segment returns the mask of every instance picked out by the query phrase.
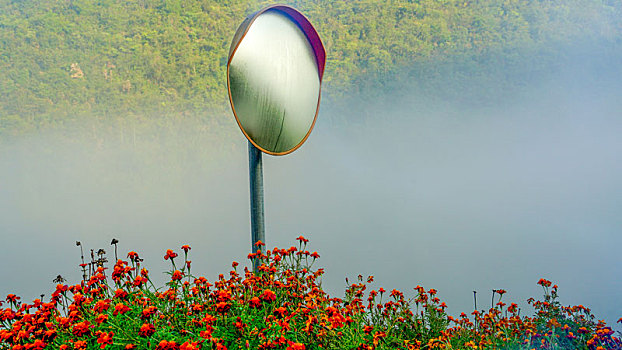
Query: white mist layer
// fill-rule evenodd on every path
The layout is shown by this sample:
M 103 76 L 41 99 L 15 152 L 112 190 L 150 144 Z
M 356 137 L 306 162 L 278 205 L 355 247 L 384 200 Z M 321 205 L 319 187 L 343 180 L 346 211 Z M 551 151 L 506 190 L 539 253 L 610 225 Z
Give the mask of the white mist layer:
M 315 267 L 325 267 L 323 286 L 332 296 L 343 297 L 346 276 L 353 282 L 358 274 L 375 276 L 374 288 L 398 289 L 410 298 L 416 285 L 437 289 L 452 315 L 473 311 L 473 290 L 478 290 L 478 308 L 489 308 L 491 289 L 506 289 L 503 301 L 520 303 L 523 315 L 533 315 L 525 299 L 543 295 L 537 279 L 546 278 L 559 285 L 562 304 L 583 304 L 617 330 L 618 310 L 622 310 L 619 249 L 622 243 L 622 155 L 622 99 L 619 70 L 599 72 L 577 72 L 572 66 L 564 74 L 541 82 L 527 93 L 481 108 L 451 104 L 430 106 L 401 90 L 399 99 L 391 91 L 358 107 L 375 117 L 361 121 L 356 113 L 335 115 L 334 111 L 323 106 L 312 134 L 304 146 L 287 157 L 264 157 L 265 203 L 268 247 L 288 248 L 299 234 L 311 239 L 307 249 L 322 255 Z M 250 249 L 247 142 L 232 118 L 212 131 L 230 136 L 222 140 L 201 140 L 201 136 L 163 130 L 162 142 L 141 148 L 125 143 L 63 143 L 54 137 L 39 136 L 13 143 L 0 154 L 0 250 L 4 263 L 0 265 L 0 296 L 15 292 L 28 302 L 43 293 L 48 298 L 54 287 L 53 278 L 59 273 L 75 284 L 80 280 L 78 239 L 88 248 L 105 248 L 111 261 L 115 255 L 109 241 L 117 237 L 122 258 L 131 250 L 138 251 L 159 287 L 163 285 L 169 264 L 162 259 L 166 249 L 191 244 L 192 272 L 215 280 L 220 273 L 227 275 L 233 260 L 249 267 L 246 257 Z M 216 156 L 204 150 L 219 150 Z

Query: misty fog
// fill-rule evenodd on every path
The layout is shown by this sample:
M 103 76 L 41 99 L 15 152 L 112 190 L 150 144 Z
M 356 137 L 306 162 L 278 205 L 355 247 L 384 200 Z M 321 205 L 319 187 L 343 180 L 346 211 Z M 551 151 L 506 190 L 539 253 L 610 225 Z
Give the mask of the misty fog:
M 284 157 L 263 156 L 267 246 L 285 248 L 296 245 L 299 234 L 311 240 L 306 248 L 322 255 L 313 268 L 325 267 L 322 286 L 332 296 L 343 297 L 346 276 L 353 282 L 358 274 L 376 276 L 370 288 L 398 289 L 411 298 L 416 285 L 437 289 L 451 316 L 473 311 L 473 290 L 478 290 L 478 308 L 489 308 L 491 289 L 505 288 L 504 302 L 518 302 L 523 316 L 534 313 L 525 301 L 530 297 L 541 298 L 544 291 L 535 282 L 544 277 L 559 285 L 561 304 L 589 306 L 597 317 L 619 331 L 622 288 L 620 248 L 622 239 L 622 62 L 619 56 L 578 55 L 568 59 L 548 75 L 534 77 L 522 90 L 490 93 L 490 87 L 465 81 L 465 94 L 481 99 L 452 99 L 438 90 L 431 96 L 421 96 L 414 79 L 412 86 L 395 84 L 362 97 L 349 95 L 346 108 L 323 102 L 314 131 L 298 151 Z M 111 238 L 118 238 L 120 258 L 132 250 L 139 252 L 157 285 L 162 287 L 170 263 L 163 260 L 165 251 L 189 243 L 193 274 L 215 280 L 220 273 L 227 274 L 233 260 L 250 267 L 247 257 L 250 247 L 247 143 L 231 115 L 205 132 L 196 122 L 180 123 L 149 140 L 126 129 L 106 137 L 85 137 L 71 142 L 48 131 L 7 141 L 0 152 L 0 252 L 5 263 L 0 266 L 0 296 L 16 292 L 26 302 L 55 290 L 53 280 L 59 273 L 71 283 L 80 282 L 80 252 L 74 241 L 81 241 L 86 248 L 106 248 L 109 260 L 115 258 Z

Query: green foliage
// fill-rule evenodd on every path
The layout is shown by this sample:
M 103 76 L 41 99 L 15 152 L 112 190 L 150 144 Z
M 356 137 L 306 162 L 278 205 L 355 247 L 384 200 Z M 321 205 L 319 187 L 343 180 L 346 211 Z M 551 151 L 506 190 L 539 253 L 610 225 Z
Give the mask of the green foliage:
M 246 0 L 144 0 L 134 1 L 112 0 L 44 0 L 35 2 L 0 0 L 0 135 L 17 134 L 26 131 L 65 124 L 88 117 L 99 119 L 141 120 L 154 115 L 169 117 L 188 115 L 215 118 L 226 115 L 228 109 L 225 72 L 230 39 L 244 16 L 274 1 L 253 2 Z M 331 102 L 349 94 L 370 91 L 401 77 L 432 81 L 439 73 L 438 62 L 460 60 L 475 76 L 484 66 L 497 65 L 500 70 L 553 47 L 578 41 L 604 41 L 619 44 L 622 32 L 622 3 L 610 0 L 539 1 L 533 0 L 408 0 L 380 1 L 376 0 L 336 1 L 297 0 L 289 2 L 304 13 L 318 29 L 328 53 L 323 93 Z M 406 66 L 412 74 L 401 74 Z

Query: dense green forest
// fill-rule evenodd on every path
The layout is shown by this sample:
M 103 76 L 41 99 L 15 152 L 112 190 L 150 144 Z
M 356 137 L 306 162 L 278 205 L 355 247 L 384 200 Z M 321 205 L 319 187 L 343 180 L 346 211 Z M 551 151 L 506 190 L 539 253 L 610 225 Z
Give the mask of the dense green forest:
M 233 33 L 244 17 L 272 2 L 239 0 L 50 0 L 34 1 L 0 0 L 0 135 L 15 135 L 34 130 L 64 125 L 89 118 L 98 120 L 139 121 L 156 116 L 170 119 L 190 117 L 200 118 L 205 124 L 216 123 L 228 113 L 225 72 L 227 54 Z M 301 0 L 287 2 L 303 12 L 316 27 L 327 49 L 327 61 L 323 92 L 324 103 L 337 103 L 344 96 L 365 93 L 402 79 L 415 79 L 424 86 L 438 75 L 443 62 L 462 62 L 463 74 L 478 76 L 485 67 L 496 66 L 504 71 L 516 68 L 515 62 L 527 62 L 536 73 L 540 63 L 545 70 L 550 62 L 533 60 L 544 52 L 554 61 L 557 49 L 576 42 L 604 42 L 620 46 L 622 38 L 622 3 L 618 0 L 363 0 Z

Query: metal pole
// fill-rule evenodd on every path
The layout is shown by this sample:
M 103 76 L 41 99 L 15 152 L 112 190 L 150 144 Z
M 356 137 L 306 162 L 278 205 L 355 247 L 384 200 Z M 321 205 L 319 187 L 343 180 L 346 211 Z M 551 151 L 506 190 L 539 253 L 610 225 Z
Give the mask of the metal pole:
M 259 247 L 255 246 L 256 242 L 261 241 L 265 243 L 264 207 L 263 188 L 262 156 L 262 152 L 249 142 L 248 144 L 249 152 L 249 170 L 250 192 L 251 231 L 252 244 L 251 249 L 252 253 L 256 253 Z M 255 258 L 253 261 L 253 271 L 256 272 L 259 264 L 259 259 Z

